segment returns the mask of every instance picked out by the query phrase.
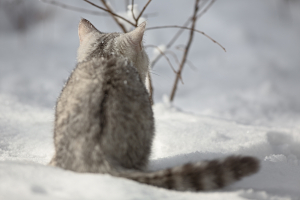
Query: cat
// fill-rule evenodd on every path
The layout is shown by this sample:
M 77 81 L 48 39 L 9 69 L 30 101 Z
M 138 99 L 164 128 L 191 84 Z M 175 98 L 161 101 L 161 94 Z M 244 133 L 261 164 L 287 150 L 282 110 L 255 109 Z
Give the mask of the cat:
M 163 188 L 182 191 L 195 191 L 221 188 L 246 176 L 256 173 L 259 169 L 259 160 L 249 156 L 230 156 L 221 160 L 202 161 L 194 163 L 188 163 L 184 165 L 153 172 L 146 171 L 155 130 L 152 107 L 145 85 L 149 62 L 143 46 L 143 38 L 146 21 L 129 33 L 103 33 L 99 31 L 86 19 L 81 19 L 78 30 L 80 44 L 77 57 L 78 63 L 64 87 L 57 101 L 55 117 L 54 139 L 55 147 L 55 154 L 50 163 L 52 165 L 77 172 L 100 173 L 107 173 L 114 176 L 126 178 L 142 183 Z

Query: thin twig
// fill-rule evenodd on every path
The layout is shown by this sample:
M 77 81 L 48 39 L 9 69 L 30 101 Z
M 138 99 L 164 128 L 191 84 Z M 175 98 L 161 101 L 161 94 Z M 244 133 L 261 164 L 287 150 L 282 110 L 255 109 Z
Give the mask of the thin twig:
M 52 0 L 53 1 L 49 0 L 40 0 L 44 3 L 50 4 L 53 5 L 60 7 L 64 9 L 66 9 L 79 12 L 93 15 L 104 16 L 110 16 L 106 13 L 104 13 L 100 12 L 87 9 L 85 9 L 69 5 L 65 4 Z
M 183 33 L 184 29 L 180 29 L 172 39 L 173 40 L 169 40 L 171 41 L 167 44 L 167 48 L 170 48 L 175 42 L 182 33 Z M 187 21 L 186 21 L 184 25 L 183 26 L 183 27 L 187 27 L 189 25 L 190 21 L 190 19 Z
M 166 46 L 166 49 L 169 49 L 178 38 L 182 33 L 184 30 L 185 29 L 179 29 L 179 30 L 175 35 Z M 151 68 L 153 68 L 153 67 L 162 56 L 160 53 L 152 62 Z M 188 19 L 187 22 L 186 21 L 184 25 L 183 25 L 184 27 L 188 25 L 190 21 Z
M 165 54 L 169 54 L 173 56 L 174 59 L 178 65 L 180 64 L 177 56 L 173 51 L 168 50 L 168 51 L 165 52 Z M 188 59 L 186 59 L 186 63 L 190 66 L 192 70 L 196 71 L 197 70 L 196 66 L 192 63 L 193 62 Z
M 197 71 L 197 67 L 188 59 L 187 58 L 186 62 L 190 67 L 192 70 Z
M 149 4 L 150 4 L 151 0 L 148 0 L 148 1 L 145 6 L 144 6 L 142 10 L 136 19 L 136 27 L 138 24 L 138 22 L 143 13 Z
M 165 54 L 169 54 L 173 56 L 174 59 L 178 65 L 180 64 L 179 60 L 176 54 L 172 51 L 168 50 L 169 51 L 165 51 Z
M 168 49 L 172 46 L 182 33 L 183 33 L 184 29 L 179 29 L 177 33 L 174 36 L 169 42 L 166 46 L 167 50 Z M 212 5 L 215 1 L 216 0 L 212 0 L 208 6 L 202 11 L 198 14 L 197 19 L 198 19 L 203 16 L 206 12 Z M 162 56 L 160 53 L 154 60 L 153 59 L 152 66 L 150 67 L 154 68 L 153 67 Z M 192 17 L 190 17 L 183 25 L 183 27 L 187 27 L 191 22 L 192 21 Z M 203 3 L 202 5 L 204 5 Z
M 182 26 L 172 25 L 168 25 L 166 26 L 159 26 L 147 28 L 146 30 L 162 29 L 165 28 L 177 28 L 191 30 L 194 32 L 196 32 L 200 33 L 206 37 L 210 39 L 210 40 L 218 45 L 226 52 L 226 50 L 222 45 L 212 38 L 206 34 L 202 31 L 197 30 L 192 28 Z
M 201 9 L 209 0 L 200 0 L 199 5 L 199 12 Z
M 198 19 L 204 15 L 210 7 L 214 4 L 216 0 L 212 0 L 204 10 L 200 12 L 197 16 Z
M 123 31 L 125 34 L 127 31 L 125 27 L 124 27 L 122 23 L 120 23 L 118 19 L 117 19 L 115 15 L 112 14 L 115 14 L 108 5 L 105 0 L 101 0 L 101 1 L 108 11 L 112 16 L 115 21 Z
M 134 10 L 134 0 L 132 0 L 131 10 L 133 19 L 134 19 L 136 23 L 137 25 L 137 23 L 136 20 L 137 21 L 135 17 Z
M 82 0 L 94 6 L 95 7 L 96 7 L 109 13 L 114 16 L 119 18 L 125 21 L 133 26 L 135 26 L 135 24 L 134 24 L 128 20 L 123 17 L 119 15 L 118 15 L 112 11 L 111 10 L 108 6 L 104 0 L 106 6 L 110 9 L 106 9 L 93 3 L 88 0 Z M 125 27 L 123 31 L 126 30 Z M 120 24 L 119 22 L 116 23 Z
M 164 52 L 160 50 L 158 46 L 154 45 L 147 45 L 144 47 L 151 47 L 155 48 L 159 51 L 162 56 L 164 56 L 167 61 L 171 67 L 174 73 L 177 74 L 179 73 L 177 72 L 176 72 L 175 68 L 174 68 L 169 59 Z M 179 77 L 182 83 L 183 84 L 184 84 L 183 80 L 180 74 L 180 77 Z
M 149 69 L 149 73 L 157 76 L 161 76 L 159 74 L 152 71 L 150 70 L 152 69 Z
M 177 89 L 178 82 L 180 78 L 181 74 L 182 71 L 187 58 L 188 53 L 193 39 L 194 33 L 194 29 L 196 25 L 197 18 L 197 14 L 199 7 L 199 0 L 195 0 L 194 12 L 193 16 L 191 29 L 189 38 L 183 57 L 181 63 L 177 72 L 177 76 L 176 76 L 172 91 L 171 92 L 170 101 L 173 101 L 174 99 L 175 93 Z
M 153 88 L 151 76 L 149 72 L 148 71 L 147 78 L 148 76 L 149 92 L 149 96 L 151 97 L 149 97 L 152 104 L 153 106 L 154 102 L 153 97 L 153 93 L 154 89 Z M 176 74 L 176 72 L 169 59 L 165 54 L 164 52 L 160 50 L 158 46 L 154 45 L 146 45 L 145 48 L 150 47 L 156 48 L 160 53 L 160 56 L 161 54 L 164 58 L 165 56 L 165 58 L 171 67 L 174 73 Z M 181 78 L 182 84 L 183 82 Z M 151 67 L 151 64 L 150 65 Z
M 184 52 L 185 50 L 185 45 L 181 44 L 177 45 L 176 44 L 175 49 L 176 49 Z
M 156 48 L 160 53 L 162 55 L 163 55 L 168 62 L 172 69 L 174 73 L 177 73 L 175 69 L 171 63 L 169 59 L 161 49 L 159 49 L 159 47 L 155 45 L 148 45 L 144 46 L 147 48 L 148 47 Z
M 197 67 L 188 59 L 186 59 L 186 62 L 191 68 L 192 69 L 195 71 L 197 70 Z M 178 45 L 177 47 L 176 45 L 176 49 L 181 50 L 179 51 L 184 51 L 185 49 L 185 47 L 182 48 L 184 49 L 180 49 L 180 46 L 182 45 Z M 172 53 L 175 55 L 176 55 L 173 51 Z

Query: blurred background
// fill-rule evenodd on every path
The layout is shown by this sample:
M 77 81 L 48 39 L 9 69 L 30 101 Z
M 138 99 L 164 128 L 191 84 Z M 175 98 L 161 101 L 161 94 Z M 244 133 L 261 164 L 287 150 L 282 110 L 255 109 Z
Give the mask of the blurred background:
M 240 123 L 267 126 L 279 126 L 292 128 L 299 124 L 300 116 L 300 2 L 295 0 L 217 0 L 209 10 L 197 21 L 197 29 L 203 31 L 224 46 L 228 52 L 223 51 L 219 46 L 200 34 L 195 34 L 188 58 L 190 64 L 185 65 L 182 76 L 184 84 L 180 84 L 173 105 L 187 112 L 230 120 Z M 65 81 L 76 64 L 76 52 L 79 44 L 77 32 L 78 23 L 82 17 L 90 20 L 101 32 L 112 32 L 121 31 L 109 15 L 97 15 L 74 11 L 37 0 L 0 0 L 0 102 L 14 100 L 26 105 L 48 108 L 54 108 L 56 100 Z M 148 27 L 167 25 L 182 25 L 192 15 L 194 3 L 192 0 L 153 0 L 145 11 Z M 174 83 L 175 75 L 166 60 L 162 58 L 151 70 L 154 88 L 154 103 L 164 102 L 170 94 Z M 166 45 L 176 32 L 176 29 L 161 29 L 146 31 L 144 41 L 145 45 Z M 185 31 L 170 50 L 176 54 L 180 60 L 182 56 L 182 46 L 186 45 L 188 39 L 189 31 Z M 102 12 L 81 0 L 62 0 L 58 2 L 83 9 Z M 125 13 L 128 1 L 111 0 L 110 5 L 120 14 Z M 146 4 L 147 0 L 135 0 L 140 10 Z M 156 53 L 153 48 L 146 48 L 149 56 L 152 60 Z M 177 68 L 176 60 L 169 56 L 173 65 Z M 100 5 L 100 1 L 92 1 Z

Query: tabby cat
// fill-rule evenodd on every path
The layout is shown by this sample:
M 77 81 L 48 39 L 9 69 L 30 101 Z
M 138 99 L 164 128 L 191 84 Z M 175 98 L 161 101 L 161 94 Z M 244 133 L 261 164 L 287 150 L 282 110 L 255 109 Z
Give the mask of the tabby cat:
M 194 163 L 190 163 L 175 167 L 153 172 L 146 171 L 155 130 L 153 113 L 148 93 L 145 87 L 145 81 L 148 70 L 149 61 L 143 46 L 143 37 L 146 24 L 145 22 L 129 33 L 103 33 L 99 31 L 86 19 L 82 19 L 78 28 L 80 43 L 78 54 L 78 64 L 70 76 L 58 99 L 56 107 L 54 136 L 55 148 L 55 154 L 50 164 L 61 168 L 78 172 L 107 173 L 114 176 L 127 178 L 142 183 L 164 188 L 183 191 L 188 190 L 193 191 L 217 189 L 258 171 L 259 167 L 259 162 L 256 158 L 244 156 L 232 156 L 219 160 L 203 161 Z

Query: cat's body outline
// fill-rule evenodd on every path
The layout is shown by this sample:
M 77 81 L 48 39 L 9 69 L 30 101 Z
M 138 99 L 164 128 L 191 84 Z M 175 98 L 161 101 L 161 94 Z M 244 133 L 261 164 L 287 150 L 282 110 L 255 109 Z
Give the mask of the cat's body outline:
M 259 162 L 256 158 L 243 156 L 231 156 L 221 160 L 205 161 L 187 164 L 154 172 L 145 172 L 149 159 L 154 132 L 154 122 L 150 99 L 145 87 L 145 81 L 148 70 L 148 58 L 143 48 L 142 41 L 146 23 L 142 24 L 130 33 L 122 34 L 118 33 L 104 34 L 97 30 L 89 21 L 82 19 L 79 25 L 80 46 L 78 50 L 78 64 L 69 78 L 57 102 L 56 106 L 54 140 L 56 150 L 51 165 L 78 172 L 105 173 L 134 180 L 138 182 L 174 190 L 193 190 L 193 191 L 214 189 L 223 187 L 243 177 L 257 172 L 259 168 Z

